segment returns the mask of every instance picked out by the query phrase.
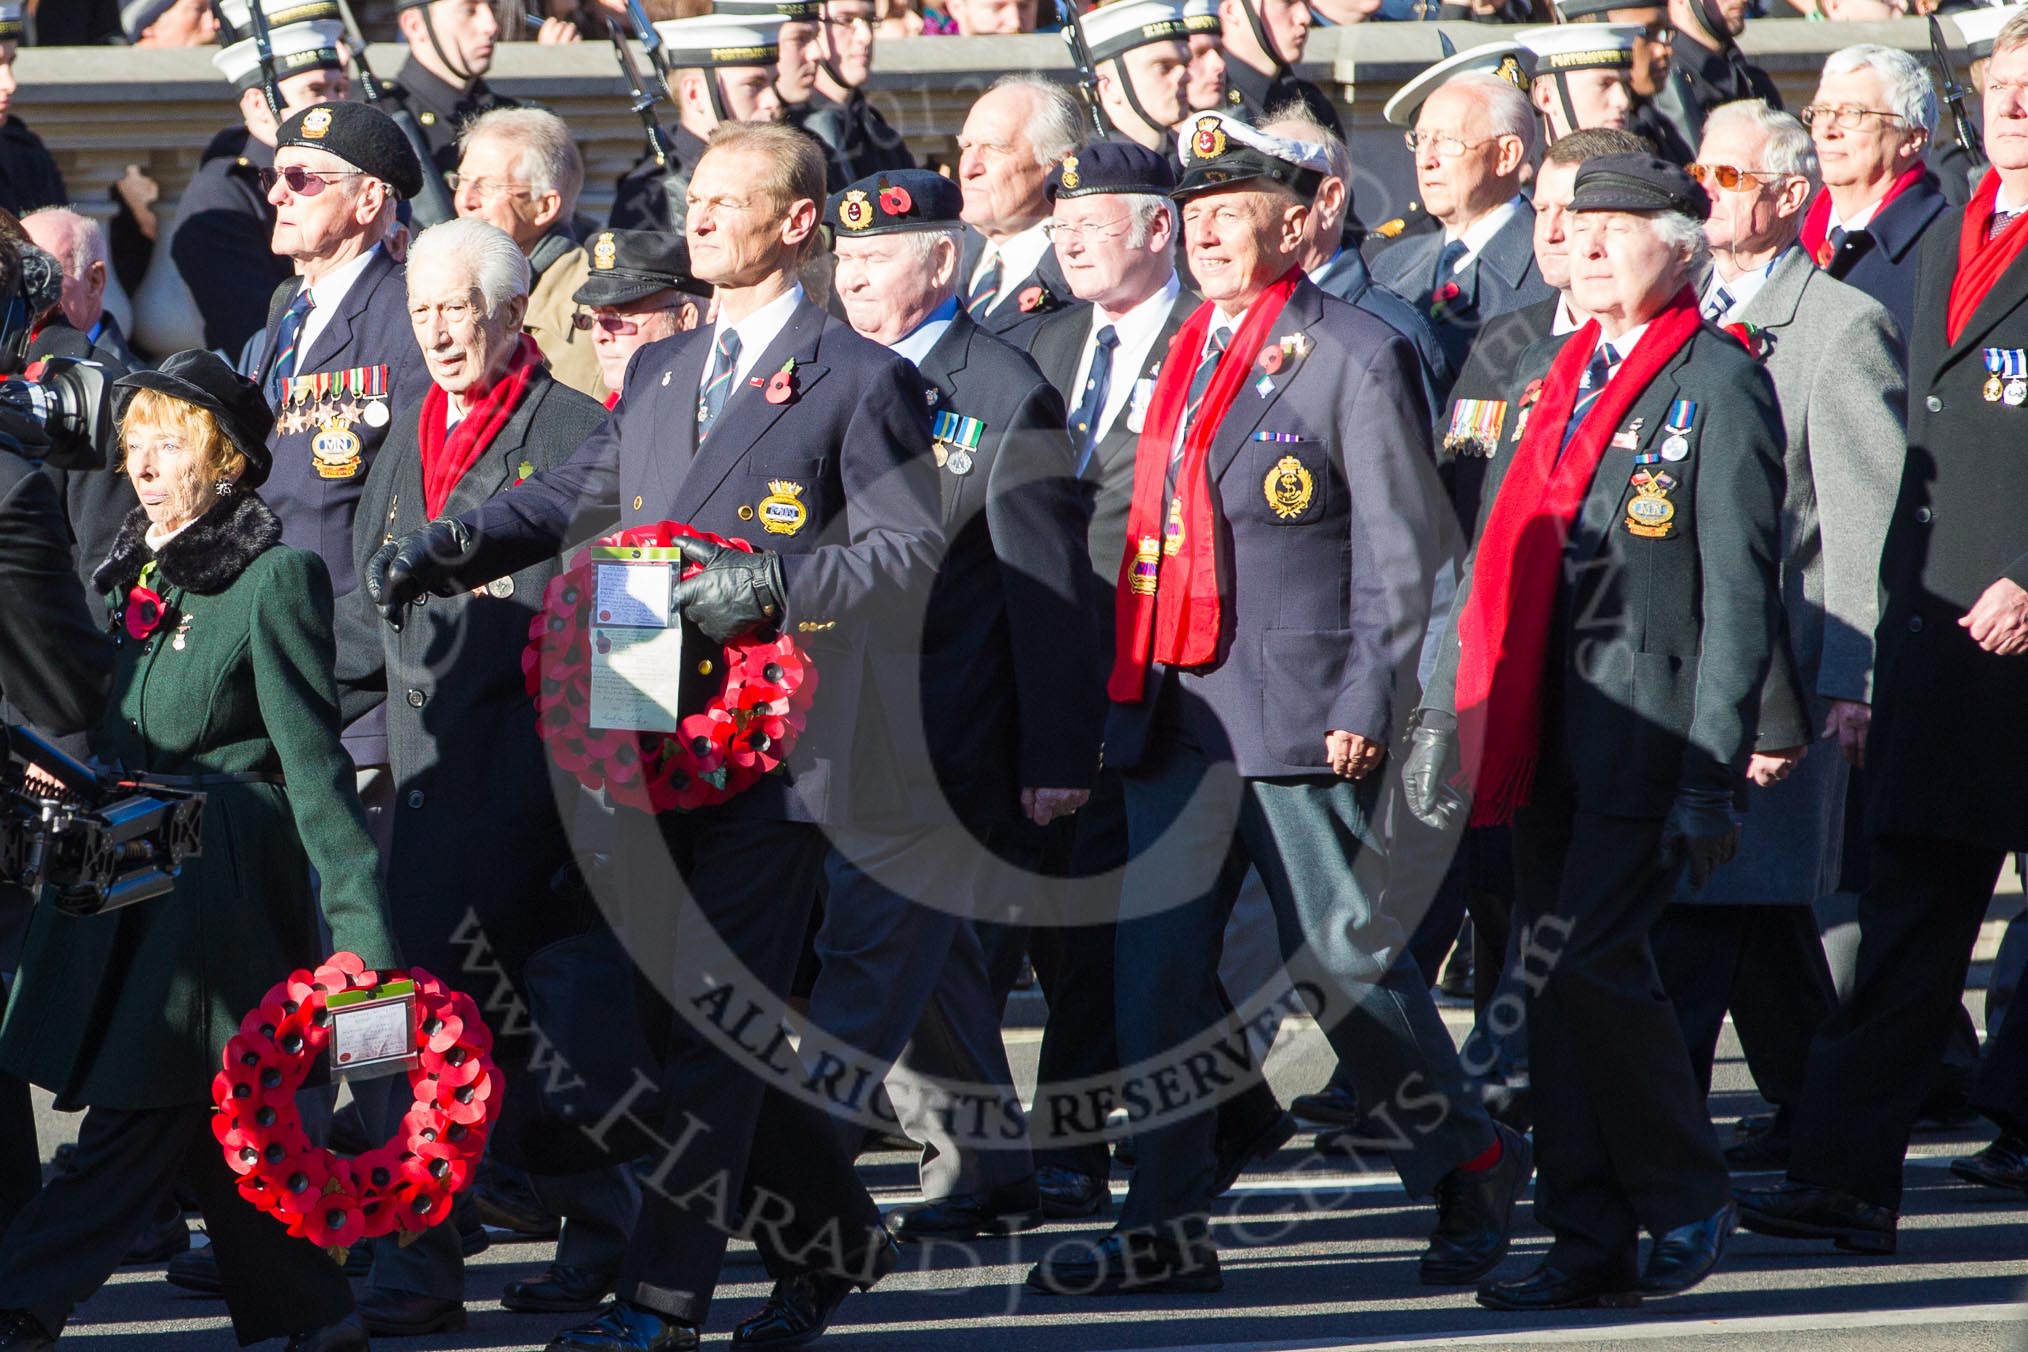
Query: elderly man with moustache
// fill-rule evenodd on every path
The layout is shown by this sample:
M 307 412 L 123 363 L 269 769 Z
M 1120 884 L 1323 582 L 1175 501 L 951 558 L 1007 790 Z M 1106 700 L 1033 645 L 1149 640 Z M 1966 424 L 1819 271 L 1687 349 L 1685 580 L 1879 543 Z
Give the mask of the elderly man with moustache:
M 570 232 L 584 173 L 582 157 L 566 123 L 553 113 L 534 108 L 501 108 L 479 115 L 462 133 L 453 202 L 459 217 L 485 220 L 509 234 L 528 256 L 533 280 L 521 329 L 538 344 L 554 376 L 568 387 L 602 400 L 607 393 L 592 346 L 574 326 L 575 303 L 570 298 L 590 269 L 589 257 Z
M 1743 1224 L 1758 1233 L 1829 1241 L 1848 1252 L 1891 1253 L 1896 1249 L 1908 1132 L 1930 1084 L 1927 1075 L 1881 1075 L 1880 1067 L 1918 1068 L 1938 1063 L 1961 1000 L 1974 942 L 2008 853 L 2028 846 L 2028 807 L 2018 773 L 2028 739 L 2014 713 L 2028 694 L 2028 565 L 2024 565 L 2019 482 L 2013 467 L 2028 390 L 2028 235 L 2019 209 L 2028 203 L 2028 17 L 2017 15 L 1996 36 L 1983 101 L 1984 144 L 1992 166 L 1968 205 L 1945 212 L 1921 246 L 1910 354 L 1908 453 L 1885 547 L 1875 715 L 1866 747 L 1870 785 L 1871 877 L 1859 900 L 1860 945 L 1855 983 L 1813 1041 L 1784 1183 L 1739 1192 Z M 2007 1135 L 1967 1166 L 1967 1177 L 2017 1188 L 2028 1176 L 2016 1143 L 2028 1125 L 2028 1020 L 2007 1019 L 1986 1046 L 1972 1102 Z
M 1453 369 L 1461 369 L 1472 340 L 1485 319 L 1547 298 L 1551 292 L 1535 268 L 1532 249 L 1532 206 L 1520 190 L 1536 141 L 1536 118 L 1526 96 L 1504 77 L 1476 72 L 1451 78 L 1424 99 L 1408 137 L 1424 208 L 1441 229 L 1410 234 L 1381 251 L 1373 260 L 1373 277 L 1423 308 L 1430 316 Z
M 1700 888 L 1683 890 L 1654 927 L 1653 950 L 1701 1084 L 1707 1093 L 1719 1035 L 1728 1010 L 1762 1096 L 1779 1108 L 1769 1132 L 1728 1151 L 1733 1163 L 1785 1164 L 1791 1113 L 1800 1096 L 1809 1040 L 1836 1000 L 1812 907 L 1837 887 L 1849 767 L 1862 761 L 1871 704 L 1880 557 L 1906 450 L 1903 340 L 1881 304 L 1819 270 L 1797 242 L 1816 167 L 1809 134 L 1794 117 L 1752 100 L 1713 109 L 1692 171 L 1713 198 L 1705 231 L 1714 263 L 1700 302 L 1706 318 L 1746 337 L 1774 385 L 1786 435 L 1782 568 L 1786 639 L 1801 701 L 1765 699 L 1741 853 Z
M 820 0 L 817 39 L 814 48 L 816 70 L 814 90 L 805 104 L 788 115 L 792 122 L 819 139 L 827 148 L 829 188 L 836 192 L 855 179 L 880 171 L 914 167 L 914 159 L 900 133 L 891 128 L 863 92 L 873 64 L 877 10 L 874 0 Z
M 1159 1067 L 1221 1023 L 1216 973 L 1226 921 L 1247 867 L 1260 871 L 1295 978 L 1315 992 L 1317 1018 L 1352 1071 L 1362 1101 L 1413 1116 L 1414 1145 L 1394 1161 L 1411 1195 L 1437 1194 L 1439 1220 L 1418 1274 L 1429 1285 L 1477 1281 L 1505 1254 L 1513 1205 L 1531 1172 L 1528 1143 L 1488 1120 L 1375 886 L 1381 765 L 1427 612 L 1438 502 L 1412 348 L 1384 323 L 1324 295 L 1301 271 L 1302 221 L 1328 163 L 1320 147 L 1268 135 L 1225 115 L 1207 115 L 1186 140 L 1180 198 L 1189 263 L 1208 297 L 1179 332 L 1143 423 L 1119 578 L 1106 757 L 1122 774 L 1131 847 L 1115 947 L 1117 1039 L 1124 1066 Z M 1027 1278 L 1041 1292 L 1211 1291 L 1223 1284 L 1207 1218 L 1214 1178 L 1214 1104 L 1232 1084 L 1202 1081 L 1199 1094 L 1136 1121 L 1137 1170 L 1117 1227 L 1098 1243 L 1048 1255 Z
M 1035 320 L 1069 302 L 1070 295 L 1044 229 L 1051 210 L 1043 189 L 1050 170 L 1079 144 L 1085 130 L 1076 97 L 1055 81 L 1038 74 L 1018 72 L 999 77 L 971 107 L 959 135 L 958 179 L 963 193 L 963 221 L 969 226 L 960 273 L 960 301 L 970 317 L 989 332 L 1023 346 Z
M 712 287 L 696 278 L 690 266 L 688 246 L 682 238 L 655 232 L 608 230 L 595 235 L 588 246 L 591 268 L 571 300 L 580 308 L 573 320 L 581 335 L 588 335 L 609 393 L 605 401 L 608 410 L 617 404 L 634 354 L 644 346 L 700 327 L 708 311 Z
M 1902 335 L 1912 334 L 1919 242 L 1947 207 L 1945 194 L 1925 158 L 1938 117 L 1938 101 L 1926 67 L 1906 52 L 1871 44 L 1837 50 L 1827 59 L 1813 100 L 1798 113 L 1812 135 L 1823 181 L 1801 225 L 1801 246 L 1819 266 L 1887 307 Z
M 398 804 L 385 865 L 392 926 L 408 961 L 434 971 L 457 971 L 471 952 L 466 927 L 476 920 L 489 950 L 517 989 L 526 989 L 529 956 L 600 923 L 594 907 L 572 905 L 550 886 L 572 857 L 541 743 L 529 718 L 519 656 L 556 560 L 545 560 L 476 590 L 414 612 L 399 631 L 380 623 L 362 592 L 350 594 L 341 680 L 370 699 L 387 696 L 387 731 Z M 410 247 L 405 278 L 410 321 L 432 384 L 419 409 L 392 430 L 369 476 L 355 524 L 355 558 L 448 512 L 468 509 L 565 460 L 604 420 L 600 405 L 557 382 L 522 325 L 531 268 L 517 241 L 485 221 L 463 220 L 430 227 Z M 501 1298 L 510 1310 L 551 1312 L 595 1309 L 611 1291 L 639 1200 L 630 1175 L 608 1163 L 576 1132 L 561 1130 L 542 1111 L 541 1075 L 528 1069 L 534 1038 L 502 1029 L 495 1050 L 508 1079 L 503 1115 L 489 1142 L 489 1158 L 527 1172 L 537 1199 L 565 1219 L 556 1257 L 543 1276 L 511 1282 Z M 373 1272 L 358 1304 L 369 1334 L 410 1337 L 464 1327 L 464 1268 L 455 1227 L 440 1227 L 407 1245 L 375 1240 Z M 447 851 L 443 843 L 482 827 L 492 834 L 483 851 Z M 391 1126 L 410 1106 L 403 1094 L 382 1106 Z
M 734 980 L 781 1015 L 829 848 L 824 826 L 909 819 L 929 810 L 934 787 L 896 773 L 877 698 L 915 646 L 900 636 L 918 624 L 942 541 L 926 390 L 912 363 L 843 327 L 807 299 L 796 277 L 818 230 L 825 158 L 816 142 L 788 126 L 723 126 L 693 174 L 686 231 L 697 276 L 719 288 L 715 324 L 637 352 L 635 377 L 605 425 L 567 461 L 478 508 L 384 545 L 367 566 L 369 593 L 392 619 L 425 593 L 450 596 L 553 556 L 566 543 L 610 528 L 680 521 L 723 536 L 752 539 L 761 494 L 791 499 L 755 552 L 692 546 L 699 573 L 674 585 L 673 611 L 718 645 L 764 630 L 796 633 L 824 674 L 806 729 L 784 768 L 725 804 L 651 818 L 618 869 L 630 950 L 653 981 L 664 1107 L 621 1106 L 629 1126 L 662 1143 L 612 1306 L 594 1322 L 559 1335 L 551 1347 L 586 1352 L 696 1348 L 725 1256 L 729 1227 L 711 1197 L 778 1198 L 788 1215 L 754 1232 L 777 1283 L 767 1305 L 734 1332 L 737 1346 L 803 1346 L 824 1328 L 848 1293 L 874 1284 L 898 1258 L 822 1107 L 797 1094 L 802 1077 L 771 1084 L 763 1068 L 721 1049 L 722 1024 L 697 1028 L 695 1003 Z
M 1696 887 L 1733 853 L 1739 831 L 1732 798 L 1753 743 L 1760 693 L 1779 633 L 1780 420 L 1769 380 L 1736 340 L 1702 323 L 1691 286 L 1705 257 L 1706 194 L 1680 169 L 1649 154 L 1599 156 L 1579 167 L 1571 207 L 1572 303 L 1591 318 L 1571 337 L 1535 344 L 1514 372 L 1515 447 L 1495 463 L 1492 496 L 1435 669 L 1415 718 L 1403 777 L 1410 810 L 1440 829 L 1462 815 L 1466 785 L 1474 825 L 1513 824 L 1518 919 L 1558 958 L 1526 991 L 1528 1051 L 1541 1168 L 1535 1214 L 1555 1235 L 1542 1264 L 1526 1276 L 1480 1287 L 1480 1304 L 1516 1312 L 1628 1303 L 1690 1289 L 1716 1268 L 1735 1220 L 1726 1177 L 1675 1018 L 1659 990 L 1647 933 L 1686 870 Z M 1641 1230 L 1656 1238 L 1644 1268 L 1636 1265 Z

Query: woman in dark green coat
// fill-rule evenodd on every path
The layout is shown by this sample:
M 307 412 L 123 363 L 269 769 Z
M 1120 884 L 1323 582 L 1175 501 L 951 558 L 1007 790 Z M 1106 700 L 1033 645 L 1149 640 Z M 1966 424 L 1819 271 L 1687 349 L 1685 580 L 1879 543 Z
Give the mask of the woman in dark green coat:
M 276 981 L 325 957 L 316 923 L 319 906 L 336 943 L 377 969 L 399 964 L 351 764 L 339 744 L 329 576 L 318 556 L 282 546 L 280 522 L 251 490 L 266 476 L 271 415 L 258 389 L 209 353 L 190 351 L 114 386 L 125 466 L 141 500 L 94 580 L 106 594 L 117 647 L 112 704 L 92 743 L 101 763 L 201 789 L 207 797 L 201 855 L 187 861 L 172 893 L 93 918 L 73 918 L 43 904 L 30 922 L 17 986 L 0 1029 L 0 1067 L 54 1092 L 61 1107 L 85 1107 L 74 1171 L 55 1178 L 0 1239 L 0 1348 L 48 1346 L 76 1303 L 94 1292 L 179 1178 L 199 1196 L 241 1343 L 289 1335 L 291 1350 L 365 1348 L 342 1269 L 242 1200 L 210 1129 L 210 1086 L 227 1040 Z

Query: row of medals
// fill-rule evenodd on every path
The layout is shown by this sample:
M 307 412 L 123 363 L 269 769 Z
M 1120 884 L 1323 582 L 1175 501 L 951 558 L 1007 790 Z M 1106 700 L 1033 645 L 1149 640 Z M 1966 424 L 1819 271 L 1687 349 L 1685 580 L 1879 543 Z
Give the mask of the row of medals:
M 1988 402 L 2003 402 L 2009 406 L 2019 406 L 2028 400 L 2028 381 L 2020 377 L 2011 378 L 2003 382 L 2000 376 L 1994 374 L 1989 376 L 1983 387 L 1983 397 Z

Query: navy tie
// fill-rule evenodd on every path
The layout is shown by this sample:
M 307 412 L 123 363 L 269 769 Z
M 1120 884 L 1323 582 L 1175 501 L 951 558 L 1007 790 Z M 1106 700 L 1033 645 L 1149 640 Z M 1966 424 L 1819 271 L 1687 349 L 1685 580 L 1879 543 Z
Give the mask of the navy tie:
M 719 336 L 716 346 L 716 359 L 713 372 L 700 393 L 697 420 L 697 442 L 702 445 L 724 404 L 735 373 L 740 346 L 739 336 L 735 330 L 725 328 Z
M 976 319 L 990 311 L 997 297 L 1004 269 L 1003 261 L 995 251 L 978 273 L 965 302 L 968 315 Z
M 1118 336 L 1113 326 L 1107 325 L 1100 328 L 1096 334 L 1090 369 L 1079 405 L 1070 418 L 1070 429 L 1078 439 L 1079 451 L 1078 471 L 1081 475 L 1091 456 L 1099 436 L 1099 425 L 1109 391 L 1113 353 L 1118 344 Z
M 309 286 L 304 286 L 286 310 L 277 329 L 275 360 L 271 368 L 267 391 L 270 404 L 279 408 L 284 380 L 293 376 L 297 368 L 301 333 L 315 302 Z
M 1229 329 L 1218 327 L 1211 330 L 1205 352 L 1195 373 L 1188 394 L 1182 427 L 1186 430 L 1194 424 L 1230 335 Z M 1179 438 L 1172 452 L 1172 462 L 1180 459 L 1183 438 Z
M 1566 448 L 1593 404 L 1603 391 L 1620 359 L 1611 343 L 1605 343 L 1595 352 L 1585 371 L 1582 386 L 1566 428 L 1563 444 Z
M 1706 300 L 1703 307 L 1704 317 L 1714 323 L 1722 323 L 1725 315 L 1729 312 L 1734 302 L 1731 294 L 1724 286 L 1720 284 Z
M 1433 300 L 1437 291 L 1441 289 L 1446 282 L 1451 281 L 1458 265 L 1467 252 L 1467 245 L 1461 240 L 1452 240 L 1444 245 L 1439 255 L 1432 280 L 1426 294 Z

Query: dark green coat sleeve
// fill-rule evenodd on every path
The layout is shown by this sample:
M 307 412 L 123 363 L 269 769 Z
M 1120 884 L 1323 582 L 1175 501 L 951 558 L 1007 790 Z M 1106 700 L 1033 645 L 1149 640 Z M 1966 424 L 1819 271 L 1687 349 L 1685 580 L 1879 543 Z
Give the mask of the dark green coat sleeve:
M 320 904 L 338 950 L 355 952 L 372 969 L 401 965 L 388 925 L 377 850 L 367 831 L 365 814 L 357 796 L 354 766 L 341 745 L 334 665 L 333 604 L 330 578 L 321 559 L 307 552 L 276 547 L 263 555 L 254 569 L 265 574 L 258 589 L 250 642 L 257 695 L 286 780 L 289 803 L 306 853 L 320 880 Z

